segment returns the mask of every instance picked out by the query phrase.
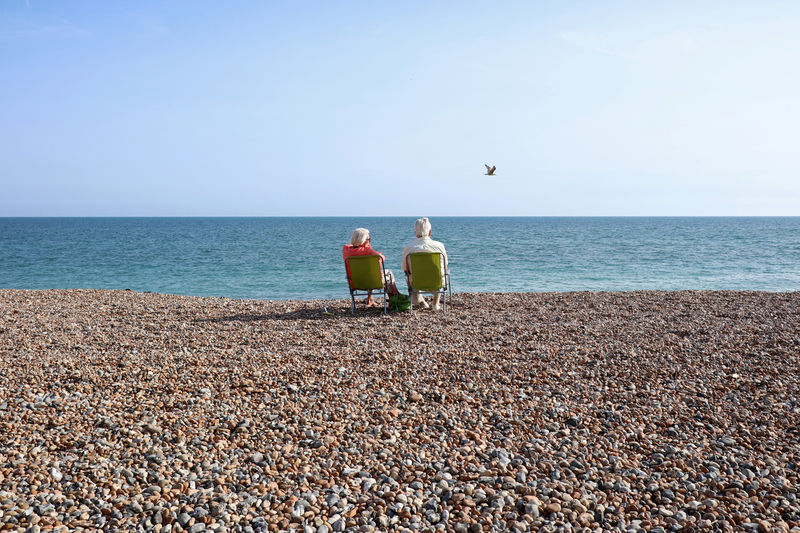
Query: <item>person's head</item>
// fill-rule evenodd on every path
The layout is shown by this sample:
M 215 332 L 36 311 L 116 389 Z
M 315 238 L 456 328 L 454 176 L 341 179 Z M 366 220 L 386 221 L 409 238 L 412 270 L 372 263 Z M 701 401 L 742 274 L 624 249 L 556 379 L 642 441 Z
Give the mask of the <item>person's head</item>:
M 358 228 L 353 231 L 351 236 L 350 243 L 353 246 L 361 246 L 369 242 L 370 238 L 370 234 L 368 229 L 364 228 Z
M 431 232 L 431 225 L 429 219 L 426 217 L 422 217 L 424 218 L 417 219 L 415 223 L 415 229 L 414 229 L 416 237 L 423 237 L 430 236 Z

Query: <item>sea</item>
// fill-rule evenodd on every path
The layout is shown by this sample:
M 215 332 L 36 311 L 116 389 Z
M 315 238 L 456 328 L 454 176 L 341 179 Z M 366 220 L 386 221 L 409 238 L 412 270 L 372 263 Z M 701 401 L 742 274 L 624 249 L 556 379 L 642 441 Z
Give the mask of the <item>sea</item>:
M 386 265 L 402 281 L 400 264 L 403 246 L 412 240 L 415 217 L 195 217 L 187 218 L 0 218 L 0 289 L 125 289 L 173 294 L 269 300 L 349 298 L 341 251 L 355 227 L 369 228 L 373 247 L 387 257 Z M 434 238 L 445 244 L 449 257 L 453 292 L 635 291 L 639 290 L 725 290 L 800 291 L 800 217 L 431 217 Z

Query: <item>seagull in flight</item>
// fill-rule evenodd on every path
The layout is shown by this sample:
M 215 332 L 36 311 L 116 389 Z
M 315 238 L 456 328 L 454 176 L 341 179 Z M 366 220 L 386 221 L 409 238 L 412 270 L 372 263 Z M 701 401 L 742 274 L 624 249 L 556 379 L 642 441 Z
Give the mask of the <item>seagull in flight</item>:
M 486 175 L 490 176 L 494 176 L 495 174 L 496 166 L 494 166 L 490 167 L 489 165 L 485 164 L 486 170 L 487 170 L 485 174 Z

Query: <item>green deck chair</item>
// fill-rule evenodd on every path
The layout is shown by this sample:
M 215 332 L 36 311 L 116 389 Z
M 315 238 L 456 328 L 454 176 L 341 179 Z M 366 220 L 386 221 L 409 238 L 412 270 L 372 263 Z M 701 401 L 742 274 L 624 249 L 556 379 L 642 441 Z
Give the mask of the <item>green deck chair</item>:
M 364 256 L 353 256 L 346 259 L 349 265 L 350 275 L 351 314 L 354 314 L 356 296 L 368 295 L 371 289 L 374 296 L 383 294 L 383 299 L 384 315 L 387 311 L 387 294 L 384 281 L 385 276 L 383 263 L 378 255 L 366 255 Z
M 409 254 L 409 260 L 411 271 L 411 281 L 408 288 L 409 292 L 409 296 L 413 302 L 412 294 L 414 290 L 422 293 L 435 294 L 441 294 L 442 308 L 444 313 L 446 313 L 446 297 L 450 291 L 450 285 L 449 272 L 442 267 L 443 258 L 441 253 L 435 252 L 418 252 Z M 410 308 L 410 312 L 413 312 L 413 303 Z

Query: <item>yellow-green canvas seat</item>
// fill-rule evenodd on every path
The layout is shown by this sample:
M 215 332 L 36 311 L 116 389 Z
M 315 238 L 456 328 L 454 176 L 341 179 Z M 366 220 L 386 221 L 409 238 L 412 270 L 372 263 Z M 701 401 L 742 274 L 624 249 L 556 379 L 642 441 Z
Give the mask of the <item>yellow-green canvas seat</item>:
M 365 255 L 363 256 L 353 256 L 346 259 L 348 263 L 350 272 L 351 314 L 354 314 L 356 296 L 368 295 L 370 290 L 373 292 L 373 296 L 379 295 L 383 295 L 383 299 L 384 315 L 387 311 L 387 295 L 384 281 L 385 277 L 384 268 L 379 255 Z
M 441 294 L 442 309 L 446 314 L 446 296 L 449 291 L 449 274 L 443 267 L 443 258 L 441 253 L 435 252 L 418 252 L 409 254 L 409 259 L 411 271 L 411 279 L 409 287 L 409 297 L 411 298 L 414 290 L 422 293 L 437 294 Z M 413 313 L 413 303 L 409 311 Z

